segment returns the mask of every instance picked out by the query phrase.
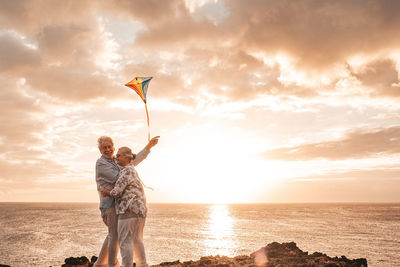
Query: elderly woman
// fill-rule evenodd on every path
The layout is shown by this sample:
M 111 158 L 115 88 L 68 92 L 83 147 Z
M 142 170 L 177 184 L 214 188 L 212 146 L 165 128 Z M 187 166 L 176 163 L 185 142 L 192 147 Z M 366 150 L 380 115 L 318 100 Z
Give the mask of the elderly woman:
M 135 157 L 130 148 L 126 147 L 121 147 L 118 151 L 116 156 L 117 162 L 122 168 L 119 174 L 119 177 L 114 187 L 111 191 L 107 189 L 101 191 L 102 194 L 114 197 L 116 200 L 116 212 L 118 216 L 118 236 L 123 267 L 131 267 L 133 264 L 133 256 L 137 267 L 143 267 L 148 266 L 146 260 L 145 252 L 143 242 L 143 231 L 147 210 L 143 184 L 138 175 L 131 162 Z
M 102 156 L 96 161 L 96 178 L 97 188 L 100 198 L 100 207 L 102 219 L 108 228 L 108 234 L 104 241 L 98 258 L 92 267 L 118 267 L 119 265 L 117 258 L 118 250 L 118 238 L 117 225 L 118 221 L 115 209 L 115 202 L 113 197 L 109 196 L 104 196 L 100 194 L 100 190 L 107 189 L 112 190 L 119 176 L 120 168 L 113 156 L 114 154 L 114 144 L 111 138 L 106 136 L 103 136 L 98 139 L 98 147 Z M 151 148 L 157 144 L 159 136 L 157 136 L 150 140 L 150 141 L 143 150 L 138 153 L 132 163 L 135 166 L 145 159 L 150 152 Z

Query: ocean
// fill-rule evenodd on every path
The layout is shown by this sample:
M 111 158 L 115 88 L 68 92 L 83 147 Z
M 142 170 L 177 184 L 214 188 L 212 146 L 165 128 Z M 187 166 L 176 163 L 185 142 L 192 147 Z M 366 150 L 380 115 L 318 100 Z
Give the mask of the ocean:
M 299 248 L 310 253 L 317 251 L 333 256 L 346 256 L 350 258 L 367 258 L 369 266 L 400 266 L 400 203 L 395 204 L 246 204 L 224 205 L 189 204 L 149 204 L 149 210 L 144 233 L 144 241 L 149 265 L 167 261 L 184 260 L 196 260 L 205 255 L 223 255 L 232 256 L 248 254 L 272 242 L 296 242 Z M 66 257 L 88 256 L 97 255 L 107 232 L 106 228 L 101 219 L 97 204 L 85 203 L 0 203 L 0 264 L 7 264 L 14 267 L 39 266 L 62 266 Z

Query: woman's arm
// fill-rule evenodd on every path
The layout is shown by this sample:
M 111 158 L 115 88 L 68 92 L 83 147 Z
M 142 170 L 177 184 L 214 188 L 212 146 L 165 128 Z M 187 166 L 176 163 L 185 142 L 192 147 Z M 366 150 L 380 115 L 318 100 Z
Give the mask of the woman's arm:
M 110 192 L 109 190 L 109 195 L 115 198 L 121 196 L 129 182 L 128 179 L 131 171 L 127 168 L 126 168 L 122 170 L 121 171 L 119 177 L 114 187 Z M 104 192 L 107 193 L 107 191 Z
M 136 166 L 147 157 L 150 152 L 151 148 L 157 145 L 158 141 L 160 136 L 155 136 L 157 137 L 153 137 L 145 147 L 145 148 L 138 153 L 137 153 L 135 158 L 132 162 L 133 165 Z

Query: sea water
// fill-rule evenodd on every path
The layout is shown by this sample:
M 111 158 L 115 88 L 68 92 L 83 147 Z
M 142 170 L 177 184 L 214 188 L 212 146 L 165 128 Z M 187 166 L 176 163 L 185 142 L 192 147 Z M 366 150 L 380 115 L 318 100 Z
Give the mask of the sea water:
M 229 205 L 171 204 L 149 204 L 149 210 L 144 233 L 144 243 L 149 264 L 155 264 L 167 261 L 184 260 L 196 260 L 205 255 L 225 255 L 229 256 L 246 255 L 272 242 L 296 242 L 299 248 L 310 253 L 317 251 L 325 253 L 332 257 L 345 255 L 349 258 L 367 258 L 369 266 L 400 266 L 400 204 L 251 204 Z M 0 264 L 7 264 L 13 266 L 62 266 L 66 257 L 88 256 L 97 255 L 108 231 L 101 219 L 97 204 L 57 203 L 0 203 Z

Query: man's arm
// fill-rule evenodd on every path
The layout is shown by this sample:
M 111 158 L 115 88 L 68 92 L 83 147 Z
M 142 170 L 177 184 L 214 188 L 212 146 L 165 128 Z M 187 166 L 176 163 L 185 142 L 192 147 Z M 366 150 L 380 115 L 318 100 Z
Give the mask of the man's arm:
M 111 189 L 113 188 L 114 184 L 118 178 L 118 173 L 119 171 L 111 164 L 107 162 L 102 158 L 101 158 L 97 160 L 96 165 L 96 181 L 98 190 L 106 188 Z

